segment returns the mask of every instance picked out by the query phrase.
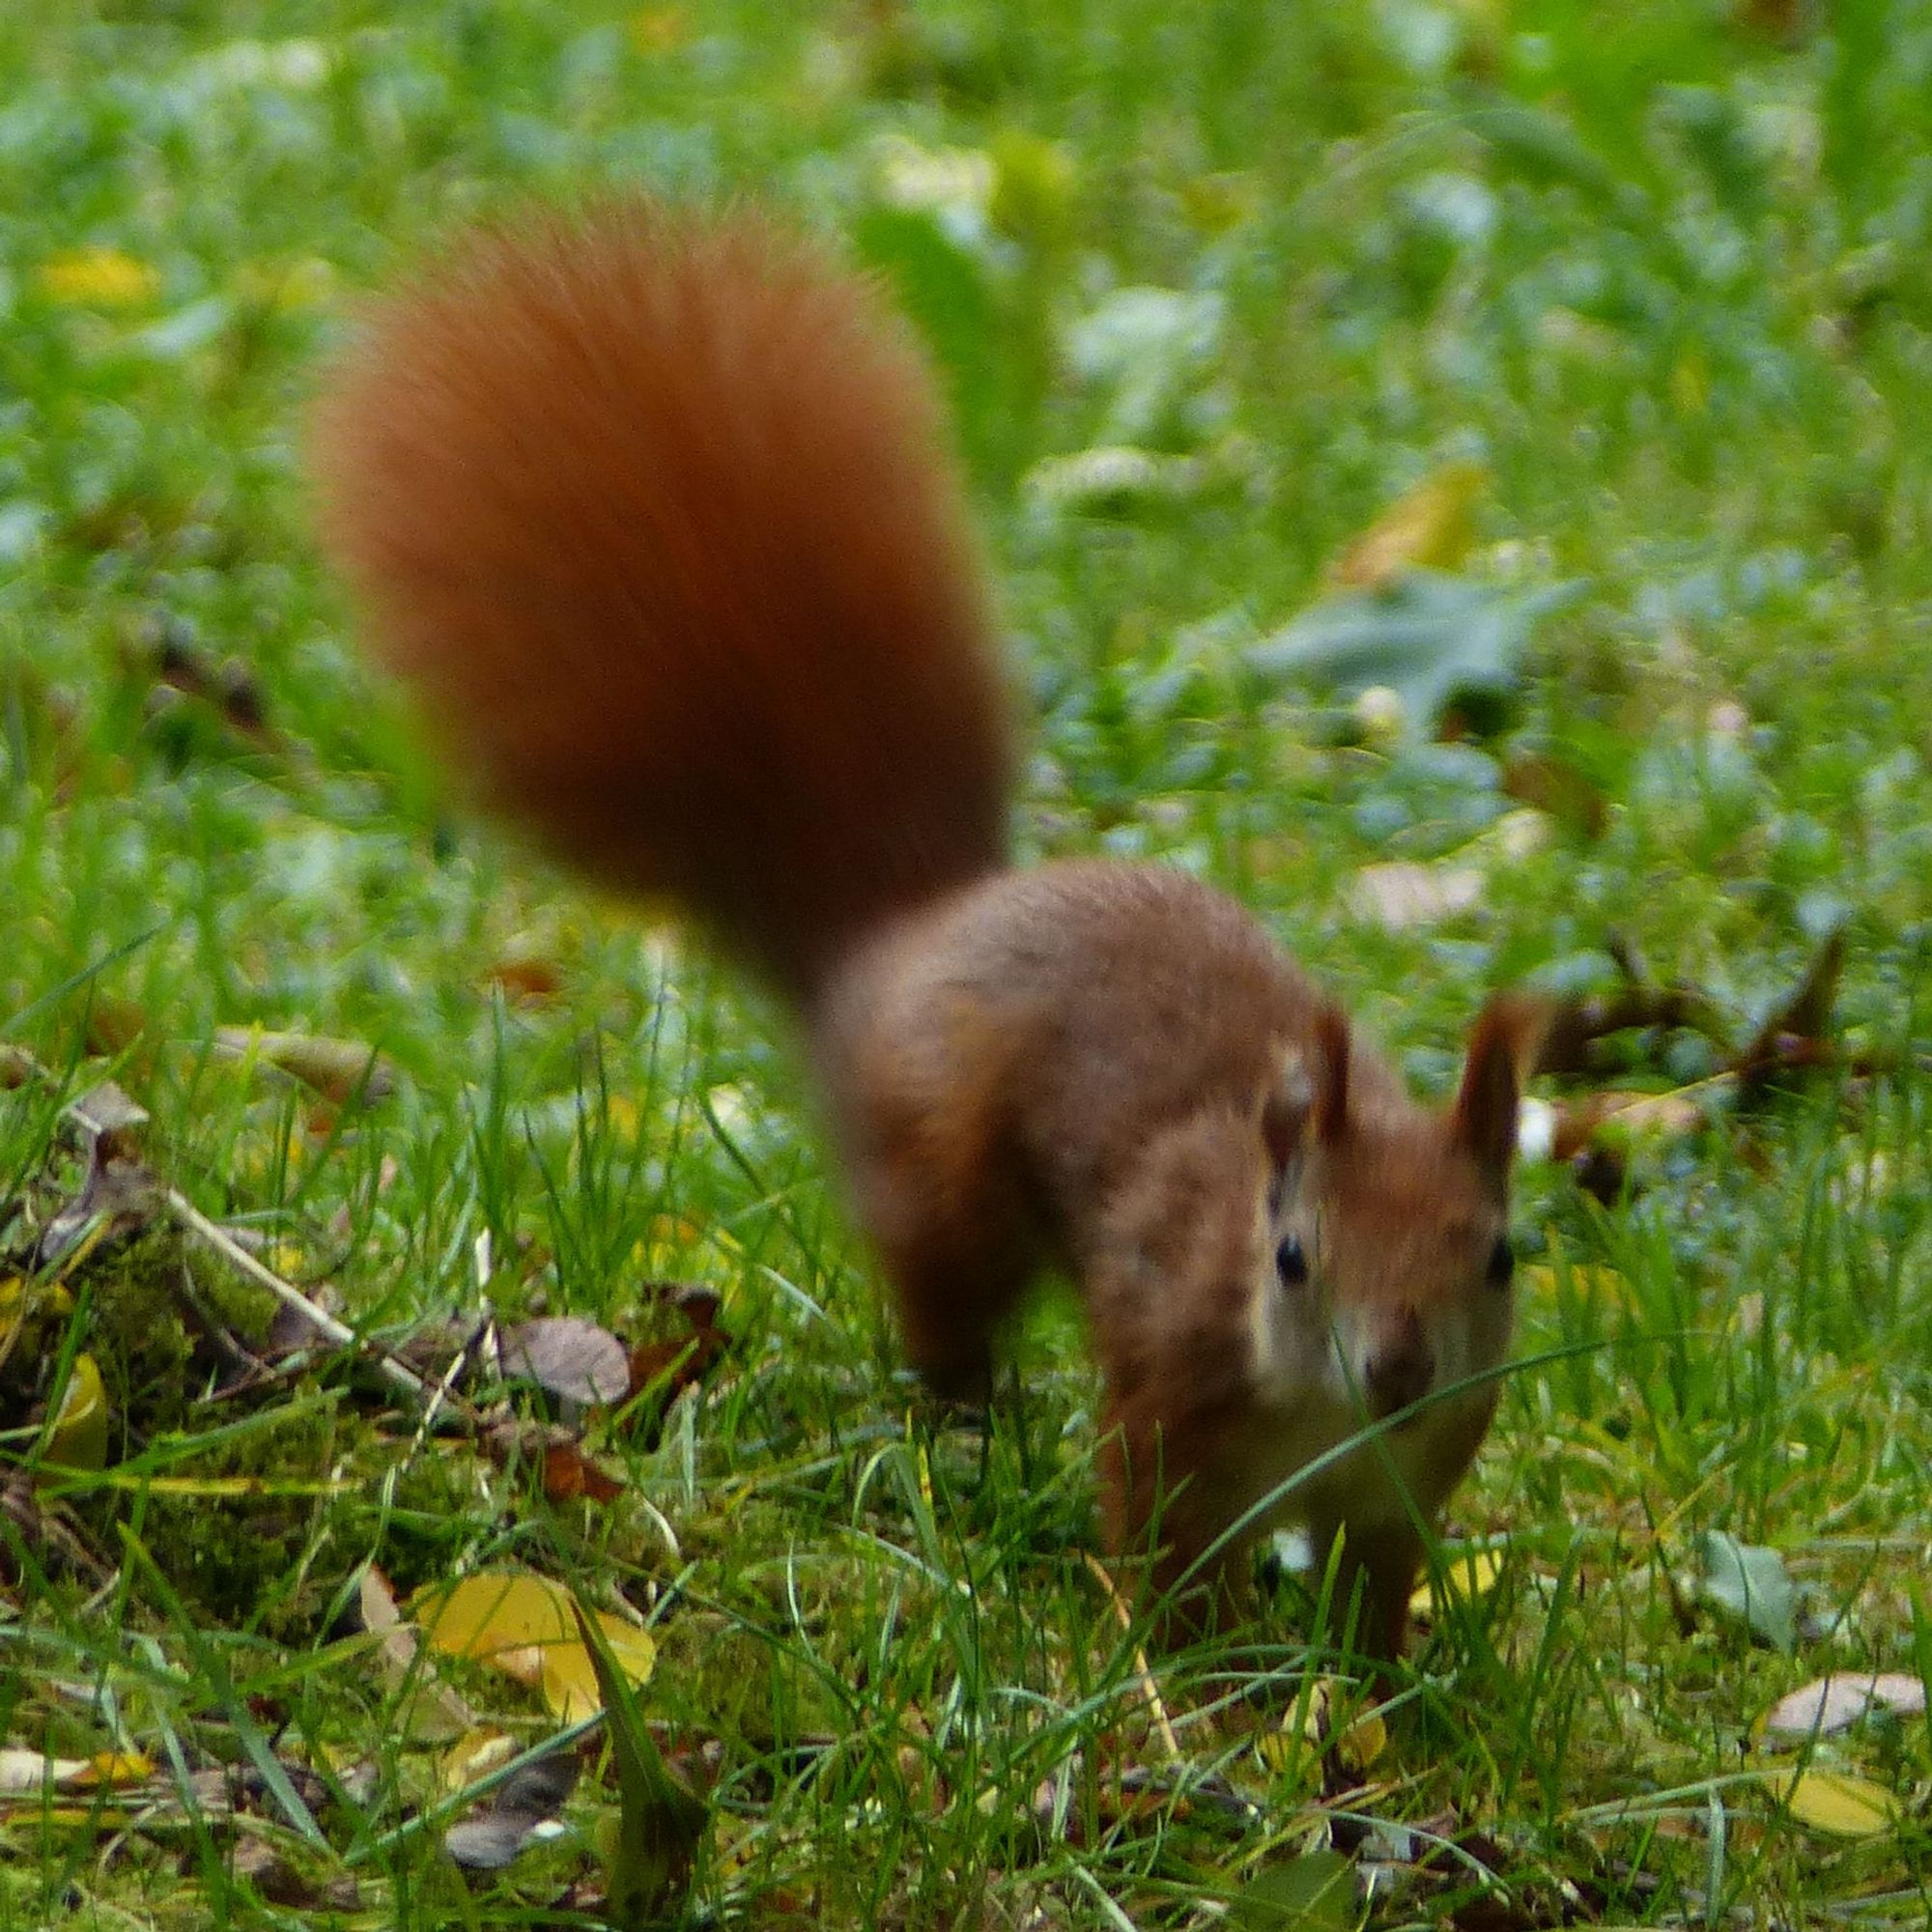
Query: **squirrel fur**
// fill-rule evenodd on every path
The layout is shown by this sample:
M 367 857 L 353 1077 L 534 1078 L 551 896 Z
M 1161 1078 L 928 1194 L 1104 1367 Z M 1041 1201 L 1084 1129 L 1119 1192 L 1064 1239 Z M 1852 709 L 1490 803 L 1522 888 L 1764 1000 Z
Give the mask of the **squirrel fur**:
M 1384 1660 L 1399 1648 L 1428 1523 L 1462 1477 L 1489 1425 L 1512 1322 L 1506 1196 L 1521 1080 L 1535 1049 L 1536 1009 L 1502 998 L 1478 1019 L 1459 1094 L 1444 1111 L 1418 1106 L 1257 922 L 1228 897 L 1172 869 L 1091 859 L 1014 870 L 1007 842 L 1015 739 L 980 557 L 923 360 L 874 287 L 758 213 L 699 214 L 624 196 L 573 215 L 541 213 L 472 236 L 375 311 L 324 395 L 315 440 L 325 538 L 364 607 L 377 643 L 496 806 L 606 884 L 679 901 L 774 985 L 798 1014 L 859 1213 L 893 1286 L 909 1358 L 941 1393 L 982 1394 L 995 1334 L 1042 1265 L 1063 1265 L 1080 1285 L 1105 1384 L 1101 1501 L 1111 1547 L 1148 1558 L 1170 1633 L 1194 1631 L 1239 1603 L 1242 1551 L 1279 1515 L 1304 1520 L 1322 1552 L 1343 1533 L 1343 1588 L 1360 1593 L 1364 1644 Z M 1389 1423 L 1263 1508 L 1274 1490 L 1374 1421 Z

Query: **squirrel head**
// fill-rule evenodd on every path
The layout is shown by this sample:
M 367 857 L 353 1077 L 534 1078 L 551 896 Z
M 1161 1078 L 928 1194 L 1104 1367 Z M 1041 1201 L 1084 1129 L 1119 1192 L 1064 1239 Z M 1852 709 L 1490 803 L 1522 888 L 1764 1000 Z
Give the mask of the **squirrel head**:
M 1257 1120 L 1268 1176 L 1263 1207 L 1261 1275 L 1252 1304 L 1253 1377 L 1263 1399 L 1299 1406 L 1317 1396 L 1378 1421 L 1502 1363 L 1512 1328 L 1514 1257 L 1508 1234 L 1508 1187 L 1521 1087 L 1541 1040 L 1543 1010 L 1532 1002 L 1505 996 L 1490 1003 L 1472 1032 L 1460 1090 L 1447 1109 L 1432 1112 L 1406 1098 L 1380 1067 L 1354 1068 L 1346 1016 L 1330 1008 L 1316 1025 L 1314 1043 L 1285 1054 L 1279 1079 L 1258 1101 Z M 1493 1401 L 1492 1386 L 1480 1394 L 1485 1416 Z

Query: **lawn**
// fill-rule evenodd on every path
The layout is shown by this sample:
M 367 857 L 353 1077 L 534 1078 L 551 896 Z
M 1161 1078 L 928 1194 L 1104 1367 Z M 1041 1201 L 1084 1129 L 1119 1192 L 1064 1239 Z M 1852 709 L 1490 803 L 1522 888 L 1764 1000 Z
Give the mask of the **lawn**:
M 1921 998 L 1931 916 L 1932 14 L 1904 0 L 1084 3 L 305 6 L 181 1 L 0 14 L 0 1927 L 617 1924 L 1305 1927 L 1924 1924 L 1928 1911 L 1932 1308 Z M 883 276 L 926 337 L 947 384 L 1033 724 L 1018 836 L 1029 857 L 1108 851 L 1186 867 L 1242 896 L 1428 1094 L 1445 1094 L 1485 994 L 1527 984 L 1567 1003 L 1579 1045 L 1536 1090 L 1560 1145 L 1519 1179 L 1519 1361 L 1446 1540 L 1394 1707 L 1367 1721 L 1314 1571 L 1282 1551 L 1251 1653 L 1144 1667 L 1094 1563 L 1094 1385 L 1067 1293 L 1041 1296 L 986 1430 L 921 1401 L 821 1146 L 785 1016 L 686 935 L 587 893 L 469 810 L 365 660 L 311 533 L 304 413 L 355 306 L 468 216 L 617 181 L 772 202 Z M 500 1650 L 502 1602 L 446 1594 L 471 1577 L 538 1577 L 599 1611 L 620 1653 L 596 1678 L 566 1600 L 525 1585 L 550 1662 Z M 1822 1720 L 1766 1717 L 1830 1672 L 1839 1696 Z M 355 1332 L 340 1348 L 276 1284 Z

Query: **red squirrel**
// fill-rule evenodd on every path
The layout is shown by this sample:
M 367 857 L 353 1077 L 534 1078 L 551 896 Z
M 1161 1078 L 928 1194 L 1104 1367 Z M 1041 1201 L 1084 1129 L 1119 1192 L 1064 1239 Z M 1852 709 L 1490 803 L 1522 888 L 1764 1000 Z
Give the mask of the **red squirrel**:
M 993 1338 L 1041 1266 L 1063 1266 L 1080 1285 L 1105 1386 L 1101 1501 L 1112 1549 L 1148 1555 L 1174 1632 L 1198 1631 L 1239 1596 L 1243 1549 L 1281 1514 L 1306 1521 L 1321 1552 L 1344 1531 L 1343 1588 L 1361 1591 L 1364 1646 L 1384 1661 L 1400 1649 L 1423 1535 L 1486 1434 L 1512 1325 L 1507 1184 L 1535 1019 L 1524 1002 L 1493 1001 L 1473 1029 L 1460 1090 L 1445 1111 L 1421 1107 L 1248 913 L 1207 885 L 1163 867 L 1086 859 L 1014 870 L 1008 845 L 1015 738 L 980 561 L 925 364 L 875 288 L 764 215 L 678 212 L 639 195 L 568 215 L 543 212 L 463 240 L 415 284 L 379 303 L 324 393 L 314 438 L 325 538 L 366 611 L 380 652 L 415 691 L 492 802 L 602 882 L 681 903 L 778 990 L 798 1015 L 859 1214 L 894 1289 L 909 1359 L 940 1393 L 983 1394 Z M 1364 1427 L 1398 1419 L 1264 1511 L 1270 1491 Z

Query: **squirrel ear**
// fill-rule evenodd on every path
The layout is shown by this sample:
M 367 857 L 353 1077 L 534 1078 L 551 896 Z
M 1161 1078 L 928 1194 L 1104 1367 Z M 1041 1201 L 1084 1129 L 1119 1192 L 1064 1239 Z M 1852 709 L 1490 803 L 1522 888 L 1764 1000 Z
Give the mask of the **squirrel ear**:
M 1516 1149 L 1520 1095 L 1532 1070 L 1549 1023 L 1549 1008 L 1543 1002 L 1524 995 L 1500 995 L 1488 1002 L 1471 1034 L 1463 1075 L 1450 1117 L 1452 1138 L 1474 1156 L 1479 1166 L 1499 1190 L 1505 1186 Z
M 1286 1174 L 1302 1155 L 1309 1138 L 1315 1094 L 1305 1054 L 1292 1047 L 1285 1050 L 1275 1082 L 1262 1092 L 1258 1117 L 1260 1133 L 1276 1175 Z
M 1350 1038 L 1347 1016 L 1334 1007 L 1324 1007 L 1316 1017 L 1312 1048 L 1292 1045 L 1283 1049 L 1279 1074 L 1274 1084 L 1262 1094 L 1259 1128 L 1276 1171 L 1286 1171 L 1312 1142 L 1331 1143 L 1342 1137 L 1347 1118 Z
M 1315 1024 L 1318 1057 L 1314 1131 L 1318 1139 L 1331 1144 L 1344 1138 L 1348 1126 L 1351 1038 L 1348 1016 L 1338 1006 L 1324 1005 L 1318 1013 Z

